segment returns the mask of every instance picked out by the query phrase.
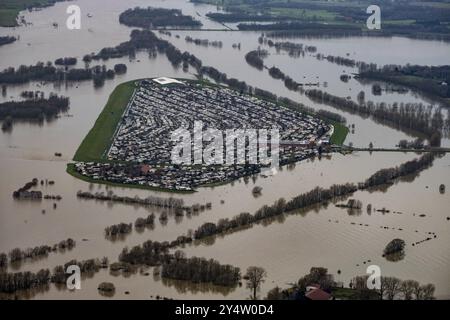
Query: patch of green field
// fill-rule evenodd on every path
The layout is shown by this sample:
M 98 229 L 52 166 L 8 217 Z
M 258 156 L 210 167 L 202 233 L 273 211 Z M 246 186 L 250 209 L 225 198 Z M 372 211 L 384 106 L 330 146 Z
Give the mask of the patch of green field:
M 450 9 L 450 3 L 448 2 L 426 2 L 414 1 L 409 3 L 411 5 L 425 7 L 441 8 L 446 9 Z
M 382 24 L 399 25 L 411 25 L 415 23 L 416 21 L 412 19 L 408 19 L 404 20 L 382 20 Z
M 17 25 L 16 18 L 18 14 L 19 11 L 18 10 L 10 9 L 0 9 L 0 26 L 5 27 L 13 27 Z
M 104 152 L 110 147 L 114 133 L 126 107 L 135 89 L 135 80 L 118 85 L 110 96 L 106 105 L 96 121 L 93 128 L 89 132 L 77 150 L 73 159 L 76 161 L 81 161 L 86 162 L 104 160 Z
M 330 143 L 332 144 L 339 145 L 343 145 L 348 134 L 349 130 L 345 125 L 336 122 L 332 122 L 333 127 L 334 125 L 334 130 L 333 134 L 330 139 Z
M 291 8 L 271 8 L 269 12 L 272 15 L 276 17 L 284 17 L 292 19 L 301 20 L 322 20 L 329 21 L 333 20 L 338 16 L 335 13 L 324 10 L 297 9 Z
M 46 7 L 52 5 L 56 2 L 64 1 L 66 0 L 0 0 L 0 26 L 5 27 L 13 27 L 18 25 L 16 19 L 20 11 L 30 8 Z
M 337 287 L 332 289 L 332 294 L 336 299 L 341 300 L 360 300 L 361 298 L 360 294 L 357 290 L 349 288 L 339 288 Z M 376 291 L 372 290 L 374 291 L 368 291 L 367 294 L 368 296 L 364 298 L 366 299 L 371 300 L 379 300 L 379 295 Z

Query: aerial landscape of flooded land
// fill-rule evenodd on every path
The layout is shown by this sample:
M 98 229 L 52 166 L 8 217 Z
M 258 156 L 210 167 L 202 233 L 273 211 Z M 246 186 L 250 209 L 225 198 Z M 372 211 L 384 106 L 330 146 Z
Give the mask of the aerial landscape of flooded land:
M 450 182 L 450 3 L 446 1 L 380 1 L 381 29 L 368 28 L 370 1 L 246 0 L 52 0 L 32 1 L 0 1 L 0 277 L 0 299 L 195 299 L 326 300 L 333 299 L 448 300 L 450 296 Z M 68 288 L 69 266 L 81 269 L 81 290 Z M 68 28 L 69 5 L 80 8 L 81 28 Z M 373 268 L 380 270 L 382 288 L 367 287 Z M 252 157 L 251 152 L 264 145 L 268 162 L 261 162 L 262 154 Z M 246 139 L 226 140 L 230 131 L 247 133 Z M 184 163 L 174 161 L 184 155 Z

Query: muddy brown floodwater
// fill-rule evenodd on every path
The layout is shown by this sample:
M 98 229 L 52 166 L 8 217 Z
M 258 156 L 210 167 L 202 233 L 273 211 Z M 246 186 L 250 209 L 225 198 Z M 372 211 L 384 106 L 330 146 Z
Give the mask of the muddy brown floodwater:
M 172 216 L 166 225 L 161 225 L 157 218 L 154 230 L 135 231 L 124 239 L 113 242 L 104 239 L 104 227 L 121 222 L 131 222 L 152 212 L 159 214 L 161 210 L 130 205 L 78 200 L 76 196 L 78 190 L 107 191 L 104 185 L 91 185 L 67 175 L 65 169 L 81 141 L 93 124 L 115 86 L 124 81 L 146 77 L 167 76 L 193 78 L 192 74 L 174 69 L 163 55 L 151 60 L 145 53 L 139 53 L 134 61 L 115 59 L 104 62 L 109 66 L 122 62 L 128 65 L 128 73 L 106 82 L 103 88 L 95 90 L 89 81 L 59 86 L 35 83 L 18 86 L 8 86 L 7 93 L 0 101 L 17 99 L 22 90 L 41 90 L 71 97 L 71 108 L 68 114 L 41 126 L 24 123 L 16 123 L 11 133 L 0 133 L 0 252 L 44 244 L 53 244 L 70 237 L 78 242 L 73 250 L 63 253 L 49 254 L 48 258 L 26 262 L 8 271 L 35 270 L 45 267 L 51 268 L 74 258 L 79 260 L 106 256 L 114 263 L 122 249 L 149 240 L 170 240 L 208 221 L 214 222 L 223 217 L 231 217 L 241 212 L 251 212 L 282 197 L 289 199 L 318 185 L 327 187 L 334 183 L 360 182 L 379 169 L 395 166 L 419 156 L 414 154 L 392 153 L 357 153 L 345 156 L 339 154 L 297 163 L 294 168 L 283 168 L 276 176 L 241 179 L 230 184 L 213 188 L 202 188 L 194 194 L 170 195 L 184 199 L 186 204 L 212 202 L 212 209 L 199 214 L 177 220 Z M 364 274 L 369 263 L 380 265 L 382 274 L 436 284 L 437 298 L 450 298 L 450 222 L 445 219 L 449 216 L 450 196 L 439 192 L 439 184 L 449 184 L 450 159 L 448 155 L 435 161 L 433 166 L 416 176 L 401 180 L 386 190 L 357 192 L 352 197 L 362 201 L 364 210 L 360 212 L 349 212 L 331 205 L 294 213 L 271 222 L 183 248 L 187 254 L 215 259 L 241 267 L 243 271 L 250 265 L 262 266 L 267 270 L 268 278 L 261 291 L 261 296 L 277 285 L 283 287 L 297 280 L 314 266 L 325 267 L 347 286 L 353 276 Z M 64 26 L 66 4 L 61 3 L 38 12 L 23 13 L 32 26 L 10 29 L 0 28 L 0 34 L 20 35 L 20 40 L 0 48 L 0 68 L 51 60 L 66 56 L 77 56 L 80 61 L 83 55 L 127 40 L 131 29 L 118 23 L 118 15 L 124 10 L 138 5 L 177 8 L 202 20 L 205 28 L 220 28 L 224 26 L 205 19 L 204 13 L 217 10 L 215 6 L 196 5 L 183 1 L 107 0 L 81 0 L 71 2 L 79 5 L 85 14 L 91 13 L 93 18 L 83 18 L 81 31 L 52 27 L 53 20 Z M 259 71 L 247 65 L 244 59 L 245 53 L 258 47 L 258 32 L 236 32 L 172 31 L 172 37 L 162 36 L 182 50 L 188 50 L 210 65 L 250 84 L 296 100 L 318 109 L 322 108 L 343 114 L 350 124 L 355 124 L 355 133 L 349 135 L 346 141 L 358 146 L 392 147 L 401 139 L 413 139 L 409 135 L 366 119 L 311 102 L 304 96 L 286 89 L 280 81 L 271 78 L 266 71 Z M 71 292 L 51 286 L 45 290 L 23 293 L 19 297 L 44 299 L 81 298 L 105 299 L 96 292 L 98 284 L 105 281 L 113 282 L 117 288 L 114 298 L 148 299 L 157 295 L 175 298 L 210 299 L 227 298 L 246 298 L 250 295 L 245 286 L 229 289 L 205 285 L 194 285 L 178 281 L 164 281 L 154 277 L 151 268 L 148 276 L 138 273 L 127 277 L 115 276 L 104 270 L 82 282 L 82 290 Z M 436 41 L 427 41 L 398 38 L 344 38 L 340 39 L 303 39 L 291 40 L 317 46 L 319 52 L 343 56 L 349 53 L 351 58 L 381 64 L 450 64 L 450 44 Z M 372 96 L 370 86 L 351 81 L 345 84 L 338 79 L 342 71 L 355 72 L 350 68 L 336 65 L 307 56 L 295 59 L 271 50 L 265 64 L 278 66 L 297 81 L 328 82 L 325 90 L 337 95 L 355 97 L 360 90 L 366 91 L 366 100 L 389 102 L 429 102 L 415 93 Z M 50 199 L 39 202 L 12 200 L 12 192 L 34 178 L 55 180 L 55 185 L 37 188 L 51 194 L 60 194 L 63 198 L 54 210 Z M 381 256 L 384 246 L 396 236 L 407 242 L 405 259 L 390 263 Z M 185 35 L 223 42 L 223 49 L 198 46 L 184 42 Z M 149 195 L 170 196 L 160 192 L 111 187 L 115 194 L 144 197 Z M 376 209 L 389 208 L 390 213 L 366 212 L 365 207 L 370 203 Z M 436 238 L 413 247 L 411 243 L 427 238 L 428 232 L 436 233 Z M 250 190 L 256 185 L 263 187 L 261 196 L 255 198 Z M 233 49 L 232 43 L 241 43 L 241 50 Z M 55 152 L 62 152 L 62 158 L 53 156 Z

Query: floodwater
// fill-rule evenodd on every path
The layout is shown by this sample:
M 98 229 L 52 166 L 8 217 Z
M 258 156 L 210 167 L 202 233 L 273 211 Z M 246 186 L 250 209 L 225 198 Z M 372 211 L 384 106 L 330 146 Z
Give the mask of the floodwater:
M 103 231 L 106 226 L 122 222 L 131 222 L 152 212 L 159 214 L 161 210 L 130 205 L 81 200 L 76 197 L 77 190 L 107 191 L 105 186 L 86 183 L 66 174 L 65 169 L 81 141 L 93 124 L 115 86 L 122 82 L 138 78 L 162 76 L 193 78 L 192 74 L 174 69 L 163 55 L 151 60 L 145 53 L 139 53 L 134 61 L 123 58 L 104 62 L 108 67 L 121 62 L 128 64 L 128 73 L 106 81 L 104 88 L 94 89 L 90 81 L 57 86 L 34 83 L 8 87 L 7 94 L 0 101 L 16 99 L 23 90 L 39 90 L 70 96 L 72 106 L 67 115 L 43 125 L 16 123 L 11 133 L 0 133 L 0 252 L 44 244 L 52 245 L 71 236 L 78 243 L 72 251 L 50 254 L 48 258 L 26 262 L 19 266 L 10 267 L 10 271 L 51 268 L 74 258 L 80 260 L 106 256 L 114 263 L 123 247 L 139 244 L 149 239 L 161 241 L 170 240 L 208 221 L 214 222 L 223 217 L 231 217 L 241 212 L 251 212 L 282 197 L 289 199 L 318 185 L 327 187 L 334 183 L 360 182 L 379 169 L 395 166 L 418 156 L 413 154 L 393 153 L 357 153 L 345 156 L 339 154 L 298 163 L 294 168 L 284 168 L 276 175 L 269 177 L 253 177 L 215 188 L 201 188 L 197 193 L 179 195 L 125 188 L 108 188 L 118 195 L 141 196 L 156 195 L 183 198 L 186 204 L 212 202 L 212 209 L 178 220 L 171 216 L 165 226 L 156 221 L 155 228 L 141 233 L 134 231 L 124 239 L 112 242 L 104 238 Z M 435 284 L 437 298 L 450 298 L 449 214 L 450 193 L 440 194 L 438 188 L 442 182 L 448 185 L 450 173 L 450 156 L 435 160 L 434 166 L 413 177 L 400 181 L 386 190 L 358 192 L 352 197 L 362 201 L 364 210 L 360 212 L 348 212 L 332 205 L 295 213 L 272 222 L 184 248 L 187 254 L 211 258 L 238 266 L 244 271 L 248 266 L 257 265 L 266 268 L 268 277 L 262 288 L 261 295 L 277 285 L 282 287 L 297 280 L 314 266 L 324 266 L 347 286 L 353 276 L 365 274 L 367 264 L 379 265 L 383 274 Z M 131 28 L 118 24 L 118 15 L 128 8 L 151 5 L 157 7 L 179 8 L 204 22 L 204 28 L 217 29 L 224 26 L 205 19 L 204 14 L 217 9 L 213 6 L 197 5 L 177 0 L 156 1 L 81 0 L 69 2 L 81 6 L 83 15 L 82 30 L 71 31 L 64 29 L 66 2 L 37 12 L 23 13 L 32 26 L 10 29 L 0 28 L 0 34 L 21 36 L 18 42 L 0 47 L 0 68 L 53 60 L 66 56 L 78 57 L 127 40 Z M 257 32 L 172 31 L 172 36 L 161 36 L 182 50 L 187 50 L 199 57 L 205 65 L 210 65 L 250 84 L 299 101 L 309 106 L 338 112 L 333 108 L 313 103 L 304 95 L 287 90 L 281 81 L 272 79 L 266 71 L 259 71 L 245 64 L 244 54 L 259 47 Z M 96 288 L 102 281 L 112 281 L 116 286 L 115 298 L 148 299 L 157 295 L 175 298 L 209 299 L 222 298 L 247 298 L 249 293 L 244 286 L 231 289 L 209 286 L 196 286 L 177 281 L 164 281 L 154 277 L 150 269 L 150 275 L 135 274 L 128 277 L 110 275 L 108 271 L 103 271 L 82 282 L 82 290 L 71 292 L 51 286 L 46 290 L 25 293 L 19 297 L 46 299 L 84 298 L 101 299 Z M 338 39 L 303 39 L 289 40 L 317 46 L 318 52 L 343 56 L 349 53 L 351 58 L 381 64 L 450 64 L 450 43 L 396 38 L 342 38 Z M 310 57 L 294 58 L 271 50 L 266 62 L 268 66 L 275 65 L 297 81 L 320 82 L 322 89 L 337 95 L 355 97 L 360 90 L 366 91 L 366 99 L 381 102 L 429 102 L 415 93 L 371 95 L 370 85 L 360 84 L 354 80 L 344 83 L 338 79 L 343 72 L 351 73 L 355 70 Z M 347 118 L 349 124 L 355 124 L 355 132 L 345 140 L 359 146 L 366 146 L 371 142 L 377 147 L 392 147 L 401 139 L 413 139 L 410 135 L 345 112 L 339 112 Z M 55 180 L 55 185 L 36 188 L 47 194 L 60 194 L 63 198 L 54 210 L 52 200 L 37 202 L 12 200 L 12 192 L 34 178 Z M 405 258 L 398 262 L 388 262 L 381 256 L 384 245 L 398 236 L 407 242 Z M 196 38 L 223 41 L 222 49 L 198 46 L 184 41 L 186 34 Z M 392 212 L 384 214 L 374 211 L 369 215 L 364 208 L 370 203 L 376 209 L 386 208 Z M 412 243 L 428 237 L 427 232 L 435 232 L 437 237 L 413 247 Z M 262 195 L 256 198 L 250 192 L 255 185 L 262 186 Z M 231 48 L 233 43 L 241 43 L 241 50 Z M 62 158 L 55 157 L 54 152 L 62 152 Z M 60 27 L 54 28 L 52 22 L 58 22 Z

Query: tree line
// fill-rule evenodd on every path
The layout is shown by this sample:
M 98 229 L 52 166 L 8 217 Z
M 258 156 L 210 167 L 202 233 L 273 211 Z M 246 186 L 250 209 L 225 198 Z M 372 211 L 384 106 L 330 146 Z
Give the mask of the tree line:
M 193 43 L 196 45 L 201 45 L 206 47 L 210 46 L 214 47 L 221 48 L 223 45 L 222 41 L 210 41 L 207 39 L 191 38 L 193 37 L 187 36 L 185 37 L 185 41 L 189 43 Z
M 347 196 L 359 190 L 363 190 L 369 186 L 388 183 L 395 179 L 408 174 L 422 170 L 428 166 L 434 158 L 432 153 L 423 155 L 422 159 L 409 161 L 403 164 L 399 168 L 395 168 L 396 174 L 385 174 L 385 172 L 391 172 L 391 170 L 386 171 L 382 169 L 370 177 L 363 183 L 356 184 L 350 183 L 334 185 L 327 189 L 317 187 L 308 192 L 299 195 L 288 201 L 283 198 L 278 199 L 272 206 L 265 205 L 252 214 L 246 212 L 239 214 L 232 218 L 222 218 L 217 223 L 207 222 L 200 226 L 194 231 L 189 231 L 186 235 L 182 235 L 171 241 L 158 242 L 149 240 L 130 249 L 124 248 L 119 256 L 120 268 L 122 268 L 122 264 L 133 266 L 134 265 L 160 266 L 164 264 L 169 264 L 176 260 L 175 256 L 169 253 L 169 249 L 175 248 L 179 246 L 191 243 L 195 240 L 200 240 L 205 238 L 223 233 L 230 233 L 250 226 L 265 219 L 273 218 L 297 209 L 303 209 L 311 206 L 328 202 L 335 198 L 340 197 Z M 373 177 L 384 177 L 380 179 Z
M 12 119 L 18 119 L 41 120 L 55 118 L 59 113 L 67 111 L 69 108 L 69 98 L 50 93 L 48 99 L 40 97 L 35 99 L 28 99 L 24 101 L 13 101 L 0 103 L 0 119 L 5 119 L 9 117 Z
M 208 259 L 195 257 L 187 258 L 185 257 L 183 252 L 179 251 L 175 251 L 174 258 L 166 262 L 161 265 L 161 277 L 170 279 L 190 281 L 196 283 L 211 283 L 215 285 L 226 286 L 236 286 L 240 279 L 240 269 L 231 265 L 223 265 L 213 259 Z
M 125 247 L 118 259 L 122 262 L 126 262 L 132 264 L 145 264 L 151 266 L 157 265 L 162 261 L 169 259 L 168 250 L 183 245 L 215 235 L 234 232 L 249 227 L 263 220 L 276 217 L 300 209 L 304 209 L 314 205 L 326 203 L 336 198 L 348 196 L 357 191 L 380 185 L 389 184 L 395 179 L 414 173 L 420 172 L 430 166 L 434 160 L 436 155 L 432 153 L 423 154 L 419 159 L 408 161 L 397 167 L 379 170 L 363 182 L 356 184 L 352 183 L 340 184 L 335 184 L 328 188 L 317 187 L 309 191 L 299 195 L 288 201 L 283 198 L 279 199 L 269 206 L 265 205 L 259 209 L 253 214 L 247 212 L 241 213 L 231 218 L 225 218 L 219 219 L 217 223 L 207 222 L 198 227 L 196 230 L 188 232 L 188 234 L 179 236 L 176 240 L 171 241 L 157 242 L 147 241 L 141 246 L 136 246 L 129 250 Z
M 98 65 L 90 68 L 73 68 L 66 70 L 63 68 L 57 68 L 50 62 L 45 63 L 39 62 L 35 65 L 28 66 L 22 65 L 16 69 L 12 67 L 5 69 L 0 72 L 0 83 L 9 84 L 20 84 L 27 83 L 31 81 L 43 81 L 47 82 L 70 81 L 74 81 L 93 80 L 96 87 L 102 86 L 105 80 L 114 78 L 116 73 L 121 74 L 126 72 L 126 66 L 122 64 L 118 64 L 114 66 L 114 69 L 107 69 L 105 65 L 101 66 Z
M 306 36 L 320 36 L 324 35 L 331 36 L 359 36 L 363 34 L 360 27 L 351 25 L 310 23 L 298 22 L 279 22 L 268 24 L 246 23 L 241 23 L 237 25 L 237 28 L 242 31 L 279 31 L 278 36 L 295 34 L 297 36 L 301 35 Z
M 271 40 L 263 36 L 259 36 L 258 40 L 260 44 L 265 43 L 270 47 L 275 47 L 277 51 L 284 51 L 288 52 L 289 56 L 293 56 L 295 57 L 302 56 L 306 53 L 314 53 L 317 51 L 317 47 L 315 46 L 306 45 L 301 43 L 295 43 L 287 41 L 278 42 L 274 42 Z
M 230 23 L 244 21 L 266 21 L 281 20 L 285 18 L 281 18 L 265 14 L 250 14 L 245 12 L 239 11 L 228 13 L 210 12 L 205 15 L 211 19 L 223 23 Z
M 381 276 L 379 280 L 380 284 L 380 288 L 369 289 L 367 285 L 369 277 L 367 274 L 363 276 L 357 276 L 352 279 L 347 290 L 349 291 L 344 298 L 340 297 L 338 292 L 336 298 L 354 300 L 392 300 L 396 299 L 411 300 L 434 300 L 435 285 L 431 284 L 421 285 L 418 281 L 412 280 L 401 280 L 395 277 Z M 328 269 L 321 267 L 313 267 L 308 274 L 300 278 L 296 284 L 286 289 L 281 289 L 278 287 L 273 288 L 267 293 L 266 300 L 279 300 L 304 299 L 308 286 L 318 286 L 322 290 L 333 295 L 336 292 L 343 288 L 334 279 L 334 275 L 328 273 Z
M 225 233 L 236 231 L 242 228 L 248 227 L 257 222 L 296 210 L 327 202 L 335 198 L 350 195 L 358 190 L 363 190 L 367 188 L 392 183 L 393 180 L 423 170 L 431 165 L 435 158 L 435 153 L 428 153 L 423 155 L 419 159 L 415 159 L 406 162 L 397 167 L 379 170 L 363 182 L 356 184 L 351 183 L 341 184 L 336 184 L 326 189 L 325 188 L 317 187 L 308 192 L 299 195 L 288 201 L 283 198 L 278 199 L 270 206 L 266 205 L 257 210 L 254 214 L 246 213 L 241 213 L 230 219 L 226 218 L 220 219 L 217 223 L 207 222 L 197 228 L 193 233 L 193 239 L 198 240 L 215 235 Z
M 20 272 L 14 273 L 4 272 L 0 272 L 0 292 L 9 293 L 13 293 L 20 290 L 25 290 L 45 286 L 51 283 L 61 284 L 65 284 L 69 275 L 65 272 L 70 265 L 76 265 L 80 267 L 80 271 L 85 275 L 91 274 L 96 272 L 103 266 L 99 259 L 90 259 L 82 261 L 73 260 L 68 262 L 63 266 L 61 265 L 54 268 L 52 273 L 49 269 L 42 269 L 37 272 Z
M 120 223 L 118 224 L 112 225 L 105 228 L 105 236 L 108 238 L 114 238 L 120 235 L 124 235 L 132 232 L 132 225 L 130 222 L 129 224 L 125 223 Z
M 58 250 L 66 250 L 64 249 L 72 250 L 76 245 L 75 240 L 69 238 L 58 243 L 53 245 L 54 246 L 43 245 L 25 249 L 15 248 L 11 250 L 8 254 L 4 253 L 0 253 L 0 268 L 8 266 L 8 256 L 10 263 L 14 263 L 19 262 L 26 259 L 32 259 L 36 258 L 45 257 L 50 253 Z
M 154 8 L 150 7 L 146 8 L 137 8 L 127 10 L 121 13 L 119 17 L 119 22 L 130 27 L 150 28 L 161 27 L 198 27 L 202 26 L 202 23 L 187 15 L 183 15 L 181 10 L 177 9 Z
M 1 36 L 0 39 L 0 46 L 12 43 L 16 41 L 17 39 L 15 37 L 9 36 Z
M 394 104 L 378 103 L 360 101 L 360 103 L 341 97 L 335 96 L 326 92 L 316 89 L 305 90 L 305 94 L 312 100 L 316 102 L 326 104 L 338 109 L 364 116 L 371 117 L 376 120 L 390 125 L 396 128 L 414 130 L 423 134 L 429 139 L 431 146 L 440 146 L 441 132 L 446 123 L 440 109 L 435 109 L 433 113 L 431 106 L 427 109 L 420 103 Z
M 428 66 L 408 65 L 404 66 L 394 65 L 386 65 L 380 68 L 368 70 L 361 69 L 358 76 L 362 79 L 380 80 L 397 84 L 403 85 L 407 87 L 412 88 L 430 95 L 437 98 L 442 103 L 448 105 L 448 103 L 446 99 L 450 97 L 450 65 L 438 66 Z
M 149 30 L 133 30 L 130 35 L 130 40 L 122 43 L 115 47 L 104 48 L 96 54 L 85 56 L 84 61 L 100 60 L 98 59 L 106 60 L 112 58 L 117 58 L 129 55 L 133 55 L 140 50 L 148 50 L 153 56 L 157 52 L 164 53 L 175 68 L 183 64 L 183 68 L 186 72 L 188 66 L 192 66 L 195 70 L 200 78 L 208 77 L 219 83 L 225 84 L 234 89 L 246 94 L 255 95 L 276 102 L 282 103 L 287 107 L 299 112 L 306 112 L 310 114 L 315 114 L 314 109 L 304 106 L 285 97 L 278 97 L 274 94 L 265 90 L 250 86 L 244 81 L 233 78 L 229 78 L 226 74 L 215 68 L 210 66 L 204 66 L 201 60 L 194 55 L 186 51 L 182 52 L 166 40 L 158 38 L 155 33 Z M 299 84 L 287 76 L 285 78 L 285 87 L 298 89 Z
M 351 280 L 350 286 L 356 293 L 356 298 L 362 300 L 367 299 L 375 294 L 379 300 L 392 300 L 396 299 L 411 300 L 434 300 L 435 285 L 431 284 L 421 285 L 417 280 L 402 280 L 395 277 L 381 276 L 380 279 L 380 289 L 368 289 L 367 284 L 368 276 L 356 276 Z
M 200 210 L 202 206 L 210 208 L 210 202 L 206 205 L 195 204 L 190 207 L 184 206 L 184 200 L 180 198 L 175 198 L 171 197 L 167 198 L 154 196 L 149 196 L 145 198 L 141 198 L 137 196 L 133 197 L 123 196 L 116 195 L 111 191 L 106 194 L 102 192 L 90 193 L 92 192 L 84 192 L 80 190 L 76 193 L 78 198 L 87 199 L 94 199 L 98 200 L 120 202 L 138 204 L 153 206 L 164 208 L 173 209 L 178 209 L 189 210 L 189 208 L 194 211 Z
M 426 153 L 419 158 L 408 161 L 404 163 L 397 167 L 388 168 L 379 170 L 368 178 L 366 180 L 362 185 L 362 188 L 368 188 L 385 184 L 390 183 L 394 180 L 400 177 L 406 176 L 423 170 L 431 166 L 436 156 L 436 153 Z
M 119 236 L 122 236 L 131 233 L 133 228 L 133 223 L 120 223 L 118 224 L 112 225 L 105 228 L 105 235 L 108 240 L 113 240 Z M 145 218 L 140 217 L 135 220 L 134 225 L 134 229 L 141 229 L 145 227 L 152 228 L 154 227 L 154 223 L 155 217 L 154 213 L 151 213 Z
M 224 286 L 235 286 L 240 278 L 240 272 L 239 268 L 228 265 L 222 265 L 218 262 L 214 260 L 194 257 L 186 258 L 184 253 L 178 249 L 174 254 L 169 254 L 169 249 L 175 247 L 181 243 L 188 243 L 187 237 L 181 236 L 176 241 L 168 242 L 146 241 L 140 246 L 135 246 L 129 250 L 128 248 L 124 248 L 119 257 L 119 261 L 126 264 L 135 265 L 161 266 L 161 277 L 166 278 L 191 281 L 197 283 L 211 283 Z
M 55 65 L 66 66 L 72 66 L 77 64 L 77 58 L 73 57 L 63 57 L 65 58 L 60 58 L 56 59 L 54 63 Z

